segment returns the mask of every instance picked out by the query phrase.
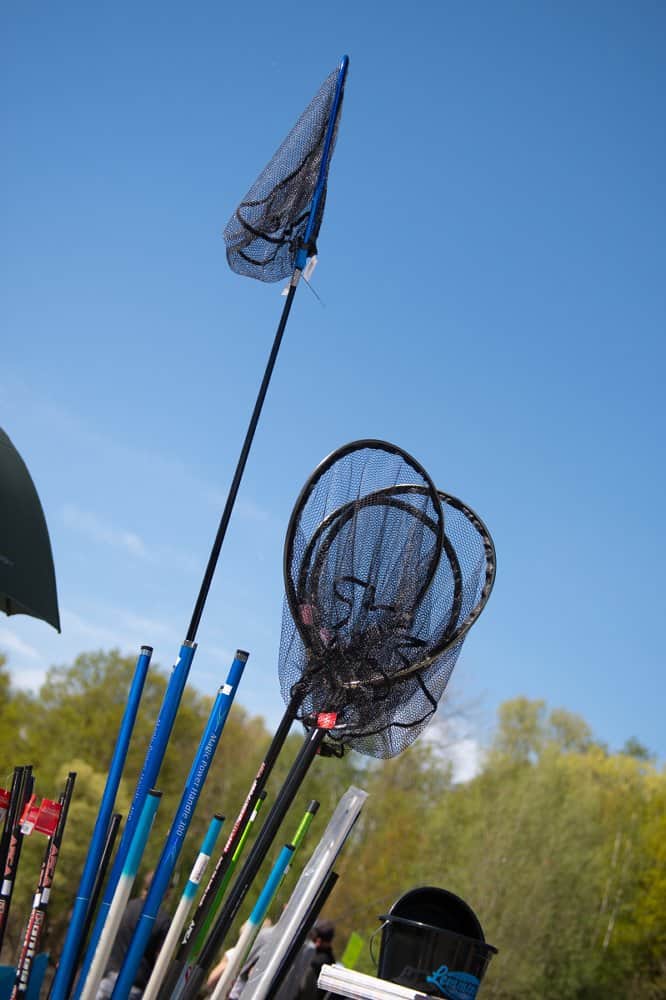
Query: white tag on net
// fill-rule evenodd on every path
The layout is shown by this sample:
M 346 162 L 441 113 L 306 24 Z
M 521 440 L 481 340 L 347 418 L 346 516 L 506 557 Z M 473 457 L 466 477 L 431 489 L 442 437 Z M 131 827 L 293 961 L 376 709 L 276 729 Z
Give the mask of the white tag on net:
M 305 267 L 302 272 L 302 276 L 306 282 L 309 282 L 311 276 L 318 262 L 318 258 L 316 254 L 308 259 Z M 281 293 L 282 297 L 286 297 L 293 282 L 293 277 L 288 284 L 283 289 Z
M 303 277 L 306 282 L 309 281 L 317 265 L 318 261 L 317 255 L 313 255 L 313 256 L 309 258 L 304 269 L 303 273 Z

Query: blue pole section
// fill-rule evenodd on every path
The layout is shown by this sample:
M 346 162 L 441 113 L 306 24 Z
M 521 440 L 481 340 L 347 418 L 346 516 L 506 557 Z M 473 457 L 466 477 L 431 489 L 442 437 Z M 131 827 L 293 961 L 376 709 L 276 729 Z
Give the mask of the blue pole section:
M 151 788 L 148 793 L 138 821 L 132 841 L 129 847 L 115 893 L 89 969 L 81 986 L 82 997 L 86 1000 L 93 1000 L 97 993 L 99 985 L 105 973 L 106 968 L 134 883 L 161 797 L 161 792 Z
M 123 867 L 124 863 L 147 793 L 156 783 L 196 649 L 196 643 L 186 641 L 181 645 L 178 659 L 173 668 L 135 792 L 123 833 L 87 949 L 81 974 L 72 997 L 77 1000 L 91 964 Z M 67 994 L 63 983 L 58 993 L 52 992 L 49 1000 L 66 1000 Z
M 156 1000 L 169 969 L 172 957 L 178 945 L 183 927 L 200 883 L 209 861 L 224 820 L 223 816 L 215 815 L 212 820 L 186 884 L 177 907 L 172 917 L 169 929 L 155 962 L 143 994 L 143 1000 Z
M 68 995 L 75 973 L 77 961 L 88 918 L 91 898 L 94 889 L 97 874 L 105 846 L 107 834 L 141 698 L 152 653 L 152 646 L 142 646 L 137 660 L 125 710 L 122 719 L 94 829 L 73 908 L 51 995 L 55 997 Z
M 316 224 L 319 206 L 324 193 L 335 126 L 349 64 L 349 57 L 345 54 L 340 62 L 336 89 L 332 104 L 317 182 L 313 196 L 308 221 L 303 239 L 304 246 L 297 253 L 295 264 L 297 270 L 302 271 L 307 261 L 308 251 L 307 247 Z
M 292 843 L 283 847 L 247 921 L 242 928 L 237 943 L 227 958 L 227 963 L 215 987 L 211 1000 L 226 1000 L 231 989 L 256 938 L 267 911 L 277 891 L 295 853 L 295 848 Z
M 283 847 L 257 900 L 249 918 L 250 923 L 257 927 L 261 926 L 267 911 L 277 891 L 290 863 L 295 850 L 294 846 L 290 844 Z
M 206 865 L 214 849 L 216 841 L 224 821 L 224 817 L 216 815 L 212 819 L 208 830 L 200 849 L 199 856 L 194 868 L 189 877 L 182 894 L 186 899 L 190 900 L 194 898 L 198 889 L 200 881 L 200 867 Z
M 135 833 L 127 853 L 121 876 L 135 878 L 140 864 L 160 801 L 161 793 L 152 788 L 147 796 L 138 822 L 135 829 Z
M 158 910 L 177 860 L 203 785 L 210 767 L 249 654 L 238 650 L 229 672 L 226 683 L 220 688 L 185 785 L 182 796 L 154 874 L 142 911 L 116 982 L 112 996 L 113 1000 L 125 1000 L 129 995 L 154 926 Z

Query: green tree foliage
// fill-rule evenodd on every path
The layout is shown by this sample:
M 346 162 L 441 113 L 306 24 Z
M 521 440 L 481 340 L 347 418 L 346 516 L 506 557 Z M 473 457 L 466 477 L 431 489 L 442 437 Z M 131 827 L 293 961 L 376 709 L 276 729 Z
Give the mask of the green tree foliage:
M 0 779 L 10 780 L 13 767 L 20 763 L 29 763 L 29 749 L 27 743 L 28 728 L 25 723 L 32 709 L 33 699 L 12 686 L 10 673 L 6 666 L 6 657 L 0 653 Z
M 405 890 L 417 884 L 439 885 L 461 895 L 479 915 L 488 940 L 500 950 L 489 967 L 481 995 L 498 1000 L 585 1000 L 663 996 L 666 910 L 666 779 L 653 766 L 626 754 L 610 754 L 594 740 L 584 719 L 521 697 L 501 706 L 496 737 L 479 775 L 472 781 L 455 785 L 432 748 L 418 743 L 401 757 L 368 771 L 365 784 L 372 796 L 363 819 L 362 842 L 343 861 L 345 876 L 332 900 L 344 934 L 355 928 L 367 940 L 378 927 L 378 919 Z M 364 971 L 374 971 L 366 955 Z
M 336 923 L 338 953 L 353 929 L 368 941 L 380 926 L 379 918 L 401 894 L 418 884 L 440 885 L 464 897 L 479 915 L 488 940 L 498 948 L 480 992 L 488 1000 L 655 1000 L 666 995 L 666 778 L 635 738 L 615 755 L 595 741 L 584 719 L 562 709 L 549 710 L 544 702 L 518 698 L 500 707 L 496 735 L 477 777 L 463 784 L 455 783 L 446 748 L 446 731 L 422 740 L 392 761 L 369 760 L 352 753 L 340 759 L 317 758 L 264 866 L 265 874 L 282 844 L 290 839 L 310 798 L 320 799 L 321 808 L 301 857 L 289 874 L 281 896 L 284 901 L 342 794 L 352 782 L 369 791 L 368 803 L 336 866 L 340 878 L 325 911 Z M 90 837 L 135 663 L 115 651 L 84 654 L 68 667 L 53 667 L 36 697 L 14 688 L 6 664 L 0 660 L 0 771 L 6 778 L 18 762 L 34 764 L 38 795 L 56 799 L 69 769 L 77 771 L 77 784 L 57 874 L 47 944 L 58 954 Z M 183 882 L 213 812 L 226 813 L 228 833 L 271 737 L 264 723 L 234 705 L 182 853 L 179 885 Z M 213 700 L 187 689 L 158 783 L 164 796 L 142 869 L 155 865 Z M 151 668 L 118 798 L 118 810 L 126 814 L 168 679 L 159 669 Z M 35 834 L 26 840 L 3 959 L 12 961 L 27 916 L 45 841 Z M 269 783 L 268 808 L 302 741 L 295 729 Z M 358 967 L 375 972 L 368 949 Z M 238 919 L 242 920 L 256 897 L 251 893 Z
M 621 753 L 634 757 L 639 760 L 648 761 L 653 759 L 648 749 L 638 740 L 634 737 L 628 738 L 622 748 Z

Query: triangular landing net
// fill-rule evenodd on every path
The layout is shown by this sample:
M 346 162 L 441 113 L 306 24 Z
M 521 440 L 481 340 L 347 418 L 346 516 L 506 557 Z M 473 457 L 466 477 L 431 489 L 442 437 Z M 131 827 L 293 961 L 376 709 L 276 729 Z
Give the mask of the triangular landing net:
M 316 254 L 316 241 L 323 216 L 329 163 L 334 148 L 341 109 L 347 63 L 346 56 L 339 66 L 329 75 L 268 164 L 256 180 L 227 224 L 224 233 L 228 264 L 234 272 L 266 282 L 280 281 L 291 275 L 297 266 L 302 268 L 306 259 Z

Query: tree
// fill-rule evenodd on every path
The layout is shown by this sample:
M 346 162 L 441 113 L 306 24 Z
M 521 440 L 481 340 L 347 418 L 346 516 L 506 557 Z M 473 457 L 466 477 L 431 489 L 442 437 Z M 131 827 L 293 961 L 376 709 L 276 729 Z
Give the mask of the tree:
M 547 727 L 549 741 L 553 742 L 563 751 L 574 751 L 583 753 L 591 747 L 593 742 L 591 730 L 586 722 L 581 717 L 562 708 L 552 709 L 549 715 Z
M 495 751 L 505 756 L 515 763 L 526 763 L 535 760 L 540 753 L 546 738 L 545 715 L 546 710 L 544 701 L 532 701 L 524 697 L 519 697 L 502 704 L 499 709 L 499 722 L 494 744 Z
M 634 737 L 630 737 L 625 742 L 620 752 L 621 753 L 639 760 L 647 762 L 654 761 L 654 757 L 647 748 L 639 740 Z
M 36 708 L 35 699 L 28 693 L 15 689 L 11 682 L 11 675 L 6 666 L 6 657 L 0 653 L 0 762 L 2 762 L 4 772 L 12 772 L 13 767 L 32 762 L 27 741 L 28 723 Z

